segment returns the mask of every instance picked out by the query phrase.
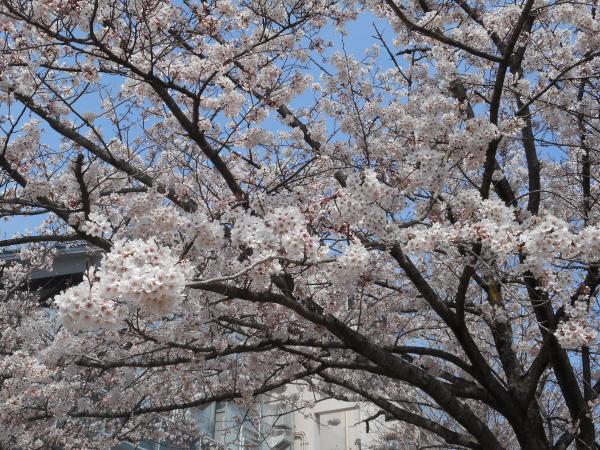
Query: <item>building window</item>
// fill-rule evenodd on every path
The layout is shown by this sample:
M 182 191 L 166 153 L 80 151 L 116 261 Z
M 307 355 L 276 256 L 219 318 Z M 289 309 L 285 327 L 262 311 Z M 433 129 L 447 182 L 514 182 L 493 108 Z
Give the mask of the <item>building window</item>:
M 226 431 L 225 414 L 225 405 L 218 403 L 215 410 L 214 433 L 214 440 L 220 443 L 225 443 L 225 437 L 227 430 Z
M 294 434 L 293 445 L 293 450 L 305 450 L 305 438 L 304 433 L 296 433 Z
M 318 441 L 320 450 L 359 450 L 358 439 L 360 434 L 358 427 L 354 426 L 359 422 L 359 411 L 355 407 L 354 409 L 342 410 L 320 413 L 318 416 L 319 432 Z

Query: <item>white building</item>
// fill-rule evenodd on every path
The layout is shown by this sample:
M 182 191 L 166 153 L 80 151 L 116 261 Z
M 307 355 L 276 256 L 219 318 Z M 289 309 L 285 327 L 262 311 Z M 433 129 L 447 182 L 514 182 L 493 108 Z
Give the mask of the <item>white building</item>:
M 371 433 L 367 433 L 365 423 L 360 421 L 367 417 L 367 406 L 330 399 L 320 402 L 313 408 L 282 415 L 278 415 L 276 402 L 262 403 L 255 408 L 265 415 L 257 427 L 249 421 L 240 423 L 240 417 L 245 417 L 247 411 L 241 410 L 231 403 L 214 403 L 200 410 L 191 412 L 197 417 L 199 427 L 206 435 L 206 439 L 196 444 L 196 449 L 236 450 L 358 450 L 369 448 L 377 435 L 374 430 L 383 423 L 383 419 L 377 419 L 370 424 Z M 182 450 L 164 443 L 150 442 L 143 442 L 137 446 L 126 443 L 121 444 L 116 450 Z
M 359 450 L 364 447 L 368 438 L 365 431 L 365 424 L 360 422 L 365 418 L 365 407 L 361 408 L 359 404 L 339 401 L 339 400 L 328 399 L 318 403 L 314 408 L 303 413 L 297 412 L 293 413 L 294 428 L 293 435 L 293 450 Z

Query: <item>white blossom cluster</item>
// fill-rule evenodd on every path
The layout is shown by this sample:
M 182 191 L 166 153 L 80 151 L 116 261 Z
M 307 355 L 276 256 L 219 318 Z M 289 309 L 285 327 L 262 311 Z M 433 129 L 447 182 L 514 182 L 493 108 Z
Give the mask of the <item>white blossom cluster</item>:
M 95 273 L 90 283 L 82 283 L 65 291 L 54 299 L 65 324 L 73 328 L 94 328 L 119 326 L 130 309 L 139 309 L 153 315 L 164 315 L 175 311 L 181 299 L 185 283 L 191 278 L 191 268 L 185 263 L 179 262 L 177 256 L 170 248 L 160 247 L 152 240 L 115 241 L 113 250 L 103 258 L 101 266 Z
M 328 275 L 329 279 L 335 287 L 341 288 L 355 284 L 359 279 L 361 275 L 367 268 L 370 260 L 368 251 L 361 243 L 353 243 L 348 246 L 345 252 L 336 259 L 335 263 L 331 264 L 332 268 Z
M 256 147 L 260 145 L 269 145 L 274 141 L 272 133 L 268 131 L 261 128 L 251 128 L 246 132 L 244 136 L 242 145 L 246 148 L 250 149 Z
M 127 309 L 103 293 L 101 284 L 95 284 L 91 286 L 86 283 L 82 283 L 68 289 L 64 292 L 55 297 L 54 301 L 59 309 L 61 318 L 64 324 L 71 329 L 89 329 L 110 328 L 115 327 L 121 324 L 127 312 Z
M 547 216 L 541 220 L 527 232 L 523 233 L 521 239 L 528 254 L 536 255 L 537 254 L 551 255 L 559 253 L 567 255 L 575 249 L 573 242 L 576 237 L 571 231 L 568 224 L 564 221 L 554 216 Z
M 332 207 L 333 216 L 337 218 L 339 224 L 347 223 L 360 228 L 367 228 L 379 233 L 383 233 L 387 220 L 386 214 L 382 206 L 387 206 L 393 193 L 393 189 L 387 186 L 377 179 L 376 173 L 370 169 L 361 174 L 353 174 L 347 178 L 347 188 L 341 190 Z
M 153 190 L 146 193 L 137 193 L 126 197 L 115 195 L 110 197 L 110 205 L 113 214 L 109 217 L 98 213 L 91 213 L 89 219 L 79 227 L 88 234 L 97 233 L 106 237 L 112 225 L 118 224 L 126 217 L 129 221 L 126 229 L 117 229 L 115 237 L 122 239 L 129 238 L 146 240 L 152 237 L 159 240 L 162 244 L 173 245 L 181 241 L 182 234 L 186 241 L 193 243 L 190 251 L 194 254 L 202 251 L 219 248 L 223 241 L 223 227 L 218 221 L 210 220 L 201 210 L 191 213 L 185 212 L 170 204 L 165 204 L 162 195 Z
M 298 208 L 293 206 L 282 206 L 273 208 L 262 217 L 245 214 L 234 214 L 235 224 L 231 233 L 231 242 L 234 247 L 253 248 L 253 255 L 260 256 L 277 254 L 292 259 L 301 259 L 312 255 L 318 248 L 318 242 L 314 237 L 309 235 L 307 228 L 306 218 Z
M 99 213 L 90 213 L 88 220 L 87 220 L 79 226 L 80 230 L 91 236 L 98 237 L 103 237 L 110 232 L 111 228 L 111 224 L 106 217 Z
M 453 232 L 437 224 L 434 224 L 430 227 L 426 227 L 418 229 L 412 229 L 402 234 L 407 237 L 404 247 L 406 251 L 416 255 L 421 255 L 425 253 L 431 252 L 436 249 L 439 245 L 444 245 L 451 242 L 456 239 L 456 237 Z
M 39 145 L 41 132 L 38 120 L 31 120 L 23 125 L 20 136 L 8 144 L 2 143 L 5 145 L 4 154 L 7 160 L 16 165 L 22 170 L 28 170 L 27 162 L 34 153 L 35 148 Z
M 6 262 L 0 262 L 0 268 L 2 275 L 2 280 L 3 288 L 0 292 L 0 298 L 2 298 L 2 294 L 5 290 L 15 288 L 26 280 L 31 274 L 31 269 L 23 264 L 10 264 Z
M 555 334 L 562 347 L 567 348 L 579 348 L 582 346 L 590 346 L 596 342 L 597 332 L 589 321 L 588 316 L 587 306 L 585 301 L 576 301 L 574 305 L 569 304 L 565 306 L 565 312 L 568 318 L 566 321 L 561 321 L 556 330 Z

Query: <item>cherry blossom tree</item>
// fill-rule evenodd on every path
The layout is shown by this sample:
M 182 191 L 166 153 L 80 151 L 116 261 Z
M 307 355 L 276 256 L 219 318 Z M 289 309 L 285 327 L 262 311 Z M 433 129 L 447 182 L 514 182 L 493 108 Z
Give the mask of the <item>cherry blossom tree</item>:
M 195 433 L 186 411 L 218 400 L 248 404 L 291 383 L 339 399 L 367 401 L 404 426 L 398 430 L 396 448 L 405 448 L 417 431 L 425 447 L 487 449 L 595 449 L 599 416 L 600 368 L 597 291 L 600 280 L 600 217 L 598 171 L 600 160 L 600 23 L 595 2 L 455 0 L 180 0 L 1 0 L 0 5 L 0 212 L 3 217 L 44 216 L 36 233 L 0 240 L 0 247 L 18 249 L 23 263 L 3 268 L 0 313 L 1 446 L 8 448 L 106 448 L 122 440 L 150 436 L 177 441 Z M 17 290 L 31 268 L 51 265 L 56 243 L 103 249 L 102 264 L 87 271 L 84 281 L 43 304 Z M 356 37 L 347 31 L 356 20 L 373 26 Z M 169 417 L 178 428 L 158 427 L 157 417 Z M 365 45 L 359 53 L 347 50 L 348 43 Z

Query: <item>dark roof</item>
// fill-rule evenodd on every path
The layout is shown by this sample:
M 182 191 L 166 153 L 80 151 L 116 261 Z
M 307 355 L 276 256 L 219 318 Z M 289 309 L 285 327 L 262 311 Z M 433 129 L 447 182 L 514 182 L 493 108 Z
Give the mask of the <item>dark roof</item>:
M 86 246 L 69 247 L 65 246 L 56 246 L 57 253 L 55 257 L 52 270 L 39 269 L 35 269 L 31 275 L 30 280 L 34 280 L 85 272 L 87 268 L 98 264 L 101 258 L 102 250 L 94 247 Z M 0 262 L 9 261 L 20 262 L 19 251 L 13 251 L 0 253 Z
M 97 266 L 101 260 L 102 250 L 94 247 L 86 246 L 56 246 L 57 253 L 54 258 L 52 270 L 40 269 L 34 269 L 30 277 L 19 289 L 26 291 L 35 291 L 39 296 L 39 302 L 44 302 L 68 287 L 80 283 L 83 279 L 83 275 L 89 267 Z M 19 250 L 15 251 L 5 251 L 0 254 L 0 262 L 20 262 Z

